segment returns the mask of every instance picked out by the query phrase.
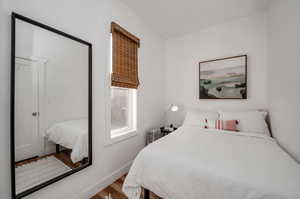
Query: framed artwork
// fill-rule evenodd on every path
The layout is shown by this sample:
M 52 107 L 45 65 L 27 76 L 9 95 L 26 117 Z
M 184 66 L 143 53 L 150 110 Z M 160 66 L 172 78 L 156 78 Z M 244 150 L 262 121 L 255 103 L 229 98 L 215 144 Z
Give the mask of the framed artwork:
M 247 99 L 247 55 L 241 55 L 237 56 L 224 58 L 206 61 L 199 62 L 199 99 Z

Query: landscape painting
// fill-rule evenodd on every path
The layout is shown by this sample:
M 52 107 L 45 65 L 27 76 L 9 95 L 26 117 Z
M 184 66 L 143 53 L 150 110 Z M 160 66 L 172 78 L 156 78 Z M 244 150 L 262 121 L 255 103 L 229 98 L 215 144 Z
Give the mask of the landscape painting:
M 247 55 L 241 55 L 243 56 L 238 56 L 219 59 L 201 62 L 199 64 L 199 75 L 200 73 L 199 81 L 200 99 L 247 99 Z

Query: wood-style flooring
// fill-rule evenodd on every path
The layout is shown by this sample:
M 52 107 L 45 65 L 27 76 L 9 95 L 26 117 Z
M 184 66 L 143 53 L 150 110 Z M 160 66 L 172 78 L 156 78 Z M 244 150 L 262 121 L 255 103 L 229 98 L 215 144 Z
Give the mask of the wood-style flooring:
M 20 166 L 36 161 L 50 156 L 54 156 L 68 166 L 73 169 L 76 168 L 80 167 L 82 165 L 81 162 L 73 163 L 70 157 L 71 150 L 64 150 L 57 153 L 49 154 L 44 156 L 32 158 L 27 160 L 21 161 L 15 164 L 16 167 Z
M 105 189 L 98 193 L 90 199 L 103 199 L 110 194 L 111 194 L 112 199 L 128 199 L 122 191 L 122 187 L 124 180 L 126 176 L 125 174 L 124 176 L 123 176 L 114 182 L 114 183 L 107 187 Z M 155 193 L 150 193 L 150 199 L 163 199 L 153 194 Z M 143 199 L 143 191 L 140 198 L 141 199 Z

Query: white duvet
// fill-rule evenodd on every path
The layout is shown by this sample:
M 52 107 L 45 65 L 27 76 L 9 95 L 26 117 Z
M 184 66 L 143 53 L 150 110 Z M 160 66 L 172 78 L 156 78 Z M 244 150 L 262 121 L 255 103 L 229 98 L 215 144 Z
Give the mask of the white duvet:
M 45 136 L 48 140 L 67 148 L 72 149 L 71 155 L 71 159 L 73 163 L 75 163 L 81 160 L 86 157 L 88 157 L 88 120 L 86 119 L 82 119 L 78 120 L 71 120 L 58 123 L 56 123 L 46 130 Z
M 241 133 L 232 132 L 200 129 L 199 127 L 186 126 L 180 128 L 175 132 L 156 141 L 145 148 L 138 154 L 128 174 L 124 183 L 123 190 L 130 199 L 139 199 L 142 187 L 149 189 L 164 199 L 300 199 L 300 165 L 285 153 L 272 138 L 259 134 L 240 132 Z

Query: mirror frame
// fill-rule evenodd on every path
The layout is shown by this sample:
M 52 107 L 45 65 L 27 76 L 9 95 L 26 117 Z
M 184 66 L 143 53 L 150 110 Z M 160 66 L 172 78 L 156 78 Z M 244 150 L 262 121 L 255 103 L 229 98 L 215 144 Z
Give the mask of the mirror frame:
M 12 12 L 11 17 L 11 97 L 11 103 L 10 126 L 11 164 L 11 183 L 12 199 L 18 199 L 26 196 L 41 189 L 62 179 L 73 174 L 82 170 L 92 165 L 92 103 L 92 44 L 88 42 L 56 29 L 16 13 Z M 16 189 L 15 178 L 15 131 L 14 133 L 15 125 L 15 106 L 15 46 L 15 42 L 16 38 L 15 29 L 16 19 L 23 21 L 49 31 L 57 34 L 85 45 L 88 47 L 88 109 L 88 145 L 88 163 L 81 167 L 74 169 L 52 179 L 42 183 L 23 192 L 18 194 L 15 193 Z

